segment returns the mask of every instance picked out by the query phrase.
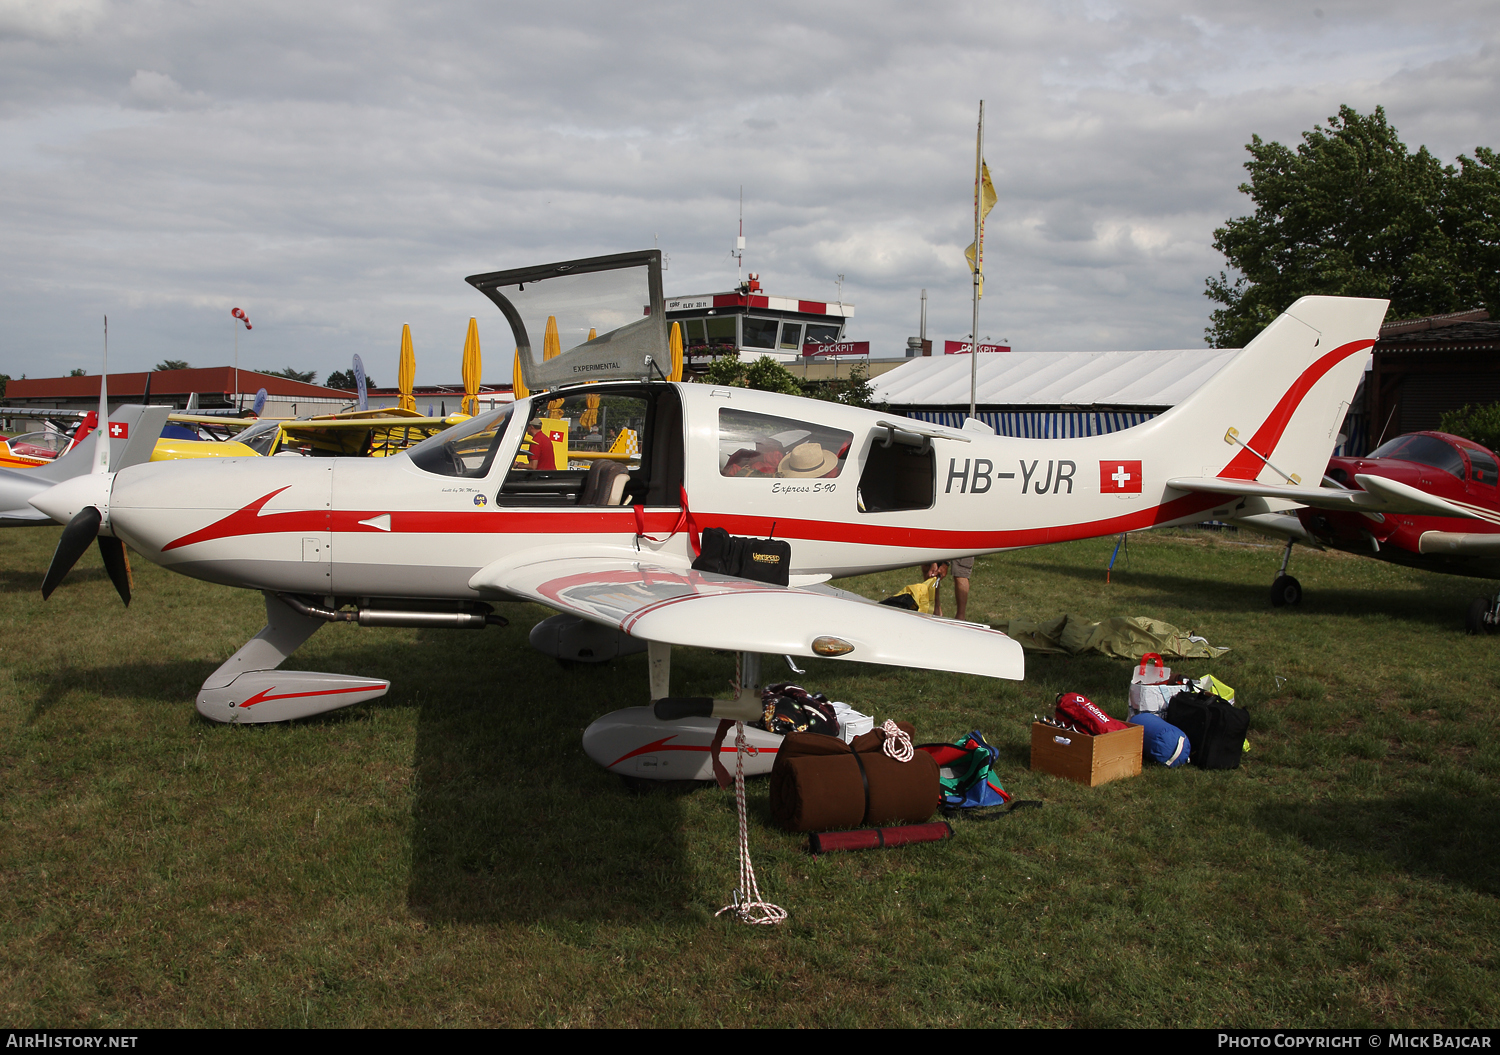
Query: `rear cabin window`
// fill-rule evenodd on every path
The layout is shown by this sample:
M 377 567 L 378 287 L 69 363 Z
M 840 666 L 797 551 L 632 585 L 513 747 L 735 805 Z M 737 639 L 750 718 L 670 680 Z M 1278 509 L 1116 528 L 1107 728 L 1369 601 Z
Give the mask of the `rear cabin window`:
M 719 464 L 721 475 L 730 477 L 835 478 L 842 470 L 853 438 L 852 433 L 811 422 L 724 408 L 719 411 Z
M 932 508 L 935 500 L 935 456 L 929 442 L 919 446 L 889 441 L 888 433 L 883 430 L 876 432 L 859 484 L 859 507 L 862 512 L 872 513 Z
M 1488 452 L 1472 448 L 1465 448 L 1471 466 L 1471 479 L 1475 482 L 1495 487 L 1500 470 L 1495 460 Z

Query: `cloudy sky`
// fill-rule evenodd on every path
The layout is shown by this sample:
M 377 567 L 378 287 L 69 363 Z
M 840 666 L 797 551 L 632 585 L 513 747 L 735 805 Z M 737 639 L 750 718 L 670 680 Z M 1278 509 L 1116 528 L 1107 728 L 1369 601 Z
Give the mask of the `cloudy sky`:
M 959 338 L 969 330 L 963 247 L 969 242 L 977 101 L 986 100 L 986 151 L 1000 198 L 989 227 L 981 335 L 1032 351 L 1201 346 L 1209 309 L 1202 282 L 1221 267 L 1212 229 L 1249 208 L 1238 187 L 1251 133 L 1288 142 L 1347 103 L 1364 113 L 1382 104 L 1410 147 L 1425 144 L 1444 160 L 1500 143 L 1500 25 L 1493 2 L 1099 0 L 1095 2 L 646 4 L 256 0 L 0 0 L 0 373 L 38 377 L 99 368 L 101 316 L 110 315 L 111 369 L 143 369 L 166 357 L 212 366 L 232 359 L 231 306 L 244 307 L 256 327 L 239 341 L 242 366 L 342 370 L 357 351 L 378 382 L 393 383 L 401 323 L 412 324 L 420 383 L 457 381 L 466 320 L 478 316 L 489 380 L 508 376 L 510 338 L 497 311 L 462 280 L 469 273 L 658 245 L 669 254 L 668 295 L 725 290 L 733 284 L 738 195 L 744 187 L 747 269 L 759 272 L 768 291 L 812 299 L 842 297 L 858 305 L 849 335 L 897 355 L 917 326 L 920 289 L 931 296 L 929 336 Z

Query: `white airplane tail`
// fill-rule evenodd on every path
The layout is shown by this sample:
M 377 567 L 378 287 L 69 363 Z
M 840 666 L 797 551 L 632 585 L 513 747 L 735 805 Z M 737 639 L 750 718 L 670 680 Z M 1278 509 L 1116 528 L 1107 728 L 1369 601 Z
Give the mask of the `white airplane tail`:
M 1315 296 L 1301 298 L 1268 326 L 1216 375 L 1181 403 L 1139 428 L 1157 443 L 1168 442 L 1167 476 L 1220 477 L 1279 485 L 1318 486 L 1379 330 L 1388 302 L 1383 300 Z
M 126 404 L 118 407 L 108 420 L 106 427 L 111 433 L 107 465 L 112 472 L 150 459 L 155 445 L 171 411 L 170 406 Z M 36 479 L 56 482 L 92 472 L 96 461 L 95 452 L 97 437 L 90 435 L 52 462 L 23 471 Z

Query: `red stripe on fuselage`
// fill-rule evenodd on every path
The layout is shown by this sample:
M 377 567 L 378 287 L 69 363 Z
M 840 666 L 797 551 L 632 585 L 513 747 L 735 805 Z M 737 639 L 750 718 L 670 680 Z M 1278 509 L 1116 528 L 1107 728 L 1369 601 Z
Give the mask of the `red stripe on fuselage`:
M 1325 354 L 1301 374 L 1279 401 L 1248 443 L 1248 447 L 1266 458 L 1271 457 L 1291 418 L 1310 389 L 1337 364 L 1350 355 L 1371 347 L 1375 342 L 1372 338 L 1348 343 Z M 1264 467 L 1263 460 L 1249 450 L 1242 448 L 1218 476 L 1229 479 L 1255 480 Z

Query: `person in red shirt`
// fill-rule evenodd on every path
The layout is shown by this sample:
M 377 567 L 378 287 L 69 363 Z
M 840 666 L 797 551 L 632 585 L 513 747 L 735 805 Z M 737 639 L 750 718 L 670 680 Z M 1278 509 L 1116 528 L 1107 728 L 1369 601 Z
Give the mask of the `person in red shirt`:
M 528 468 L 538 470 L 557 470 L 555 454 L 554 437 L 543 428 L 541 419 L 537 418 L 530 422 L 531 433 L 528 437 L 529 451 Z

